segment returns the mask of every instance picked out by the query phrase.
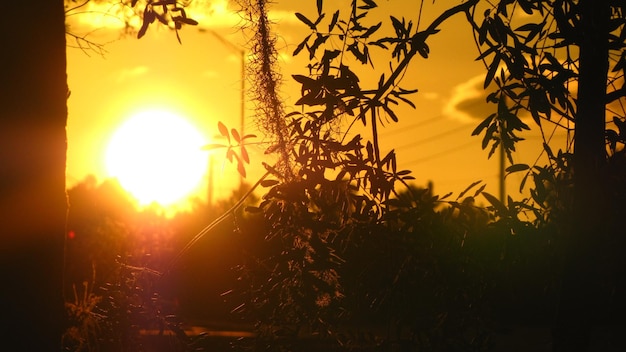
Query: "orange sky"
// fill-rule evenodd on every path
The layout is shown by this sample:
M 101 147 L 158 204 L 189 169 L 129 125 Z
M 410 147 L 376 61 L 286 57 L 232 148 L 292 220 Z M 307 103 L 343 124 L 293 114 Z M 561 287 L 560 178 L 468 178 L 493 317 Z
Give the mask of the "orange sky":
M 178 43 L 173 32 L 163 28 L 152 27 L 141 41 L 132 36 L 121 37 L 120 28 L 103 28 L 87 37 L 94 42 L 106 43 L 104 56 L 68 47 L 68 82 L 72 93 L 69 102 L 67 175 L 69 188 L 89 174 L 95 174 L 100 181 L 105 177 L 104 154 L 107 142 L 117 126 L 136 111 L 152 108 L 162 108 L 188 117 L 208 138 L 217 134 L 216 122 L 221 120 L 230 127 L 239 127 L 239 58 L 233 50 L 228 48 L 202 27 L 216 32 L 232 43 L 240 44 L 246 41 L 236 27 L 238 16 L 215 0 L 209 14 L 195 15 L 200 22 L 199 28 L 189 27 L 181 31 L 182 45 Z M 468 26 L 461 15 L 443 25 L 440 32 L 430 38 L 431 57 L 427 60 L 415 59 L 400 85 L 406 89 L 416 88 L 420 91 L 412 99 L 418 108 L 403 107 L 398 110 L 400 122 L 383 129 L 380 134 L 383 148 L 394 148 L 398 155 L 399 167 L 411 169 L 420 186 L 433 179 L 436 193 L 459 192 L 472 182 L 482 180 L 488 183 L 487 190 L 496 195 L 498 191 L 498 157 L 487 160 L 487 152 L 480 149 L 481 138 L 469 136 L 479 121 L 474 115 L 487 116 L 481 92 L 483 68 L 481 63 L 473 60 L 478 55 Z M 296 99 L 300 89 L 291 82 L 290 75 L 294 73 L 306 74 L 305 54 L 293 59 L 290 54 L 308 31 L 293 15 L 297 11 L 313 17 L 315 13 L 315 1 L 278 1 L 271 7 L 271 17 L 279 24 L 274 27 L 279 37 L 278 45 L 281 52 L 281 70 L 286 80 L 282 90 L 288 109 Z M 389 14 L 417 21 L 419 2 L 411 0 L 379 0 L 379 9 L 371 12 L 371 24 L 383 21 L 383 30 L 390 30 Z M 235 169 L 226 163 L 216 162 L 216 197 L 225 196 L 238 178 Z M 520 145 L 516 161 L 532 164 L 539 153 L 539 132 L 534 130 L 525 134 L 529 141 Z M 421 25 L 425 27 L 451 3 L 425 1 Z M 264 160 L 263 147 L 252 150 L 250 183 L 254 182 Z M 77 14 L 69 19 L 72 29 L 82 33 L 91 30 L 85 23 L 95 18 Z M 373 54 L 374 65 L 381 70 L 387 70 L 388 58 Z M 509 181 L 508 191 L 516 197 L 520 176 L 514 175 Z M 254 122 L 246 118 L 246 133 L 254 133 Z M 327 1 L 330 6 L 350 1 Z M 362 76 L 361 80 L 368 83 L 368 77 Z

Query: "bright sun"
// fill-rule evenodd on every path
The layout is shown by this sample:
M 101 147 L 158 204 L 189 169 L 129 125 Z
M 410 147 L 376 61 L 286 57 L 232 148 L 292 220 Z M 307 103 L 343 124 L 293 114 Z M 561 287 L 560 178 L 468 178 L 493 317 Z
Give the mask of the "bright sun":
M 154 202 L 167 206 L 183 201 L 199 186 L 207 167 L 207 155 L 200 150 L 206 142 L 201 133 L 183 118 L 165 111 L 146 111 L 133 116 L 118 128 L 108 144 L 106 155 L 106 165 L 109 175 L 117 178 L 122 186 L 143 206 Z

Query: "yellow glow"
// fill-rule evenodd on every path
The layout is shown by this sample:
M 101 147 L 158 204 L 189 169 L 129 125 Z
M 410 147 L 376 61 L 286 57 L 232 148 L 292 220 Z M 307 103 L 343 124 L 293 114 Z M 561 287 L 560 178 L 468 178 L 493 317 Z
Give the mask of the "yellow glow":
M 194 127 L 181 117 L 165 111 L 144 111 L 133 116 L 117 129 L 108 144 L 106 155 L 106 165 L 109 175 L 117 178 L 122 186 L 142 205 L 147 205 L 155 202 L 163 206 L 171 206 L 186 200 L 189 195 L 200 186 L 206 169 L 206 154 L 201 151 L 202 145 L 206 144 L 204 137 Z

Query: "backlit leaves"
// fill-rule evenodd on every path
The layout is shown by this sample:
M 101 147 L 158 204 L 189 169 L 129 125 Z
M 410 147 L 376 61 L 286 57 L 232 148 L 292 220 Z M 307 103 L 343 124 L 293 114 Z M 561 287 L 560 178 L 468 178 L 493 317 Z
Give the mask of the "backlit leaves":
M 241 136 L 238 130 L 234 129 L 229 130 L 221 121 L 218 124 L 218 130 L 220 134 L 227 142 L 227 144 L 214 143 L 208 144 L 202 147 L 202 150 L 212 151 L 211 150 L 226 148 L 225 155 L 227 160 L 232 163 L 236 163 L 238 172 L 242 177 L 246 177 L 246 172 L 245 165 L 250 163 L 249 155 L 244 142 L 248 139 L 256 138 L 254 134 L 249 134 Z M 236 144 L 232 144 L 233 140 Z
M 296 74 L 291 77 L 300 87 L 295 110 L 281 116 L 285 121 L 289 158 L 294 164 L 294 178 L 286 178 L 280 168 L 264 164 L 273 179 L 259 182 L 266 190 L 259 205 L 249 208 L 263 217 L 268 248 L 259 258 L 252 258 L 243 270 L 251 299 L 249 309 L 262 312 L 260 328 L 271 337 L 297 337 L 295 326 L 308 328 L 315 334 L 335 334 L 331 322 L 340 321 L 344 312 L 353 312 L 344 302 L 380 312 L 399 322 L 405 316 L 420 316 L 413 293 L 432 287 L 430 279 L 446 268 L 446 283 L 458 280 L 448 280 L 449 267 L 456 267 L 456 262 L 440 264 L 443 257 L 465 262 L 468 253 L 477 250 L 475 233 L 486 234 L 495 213 L 506 230 L 523 223 L 515 218 L 524 204 L 510 200 L 499 200 L 484 191 L 487 185 L 476 182 L 465 190 L 455 202 L 433 195 L 430 191 L 406 187 L 408 195 L 399 191 L 399 186 L 413 179 L 411 171 L 402 169 L 395 151 L 382 149 L 378 139 L 380 129 L 403 118 L 395 110 L 398 105 L 405 104 L 415 107 L 410 98 L 418 90 L 399 88 L 402 77 L 412 59 L 428 58 L 430 51 L 427 40 L 444 20 L 456 13 L 470 10 L 476 1 L 462 2 L 419 33 L 410 20 L 393 17 L 382 23 L 368 23 L 367 14 L 376 9 L 376 2 L 367 0 L 352 0 L 349 13 L 334 12 L 332 16 L 325 16 L 323 2 L 317 0 L 317 17 L 298 13 L 295 17 L 311 31 L 295 48 L 294 55 L 305 53 L 309 57 L 308 74 Z M 518 132 L 529 128 L 516 114 L 521 96 L 511 97 L 519 89 L 506 81 L 508 69 L 525 60 L 515 55 L 500 55 L 489 81 L 503 88 L 488 99 L 498 111 L 483 121 L 473 134 L 485 133 L 484 147 L 501 144 L 512 150 Z M 381 68 L 373 71 L 378 79 L 374 82 L 359 79 L 359 75 L 373 65 L 371 52 L 381 49 L 390 56 Z M 444 284 L 433 289 L 439 292 L 461 292 L 455 299 L 466 299 L 466 289 L 451 289 Z M 224 126 L 219 128 L 225 139 L 237 141 L 237 135 Z M 490 205 L 490 213 L 474 203 L 481 194 Z M 385 25 L 396 34 L 386 38 L 378 36 Z M 350 129 L 356 124 L 362 125 L 367 132 L 358 134 Z M 485 40 L 500 34 L 485 28 Z M 445 324 L 447 312 L 442 312 L 435 324 Z M 508 171 L 530 171 L 517 164 Z M 497 49 L 482 57 L 492 61 Z M 445 201 L 450 207 L 440 211 L 436 208 Z M 279 147 L 275 143 L 266 149 L 269 154 Z M 487 242 L 499 242 L 502 238 L 493 236 Z M 456 274 L 464 278 L 466 265 Z M 361 71 L 351 69 L 350 65 L 358 65 Z M 534 8 L 529 2 L 524 8 Z M 446 256 L 435 253 L 440 249 Z

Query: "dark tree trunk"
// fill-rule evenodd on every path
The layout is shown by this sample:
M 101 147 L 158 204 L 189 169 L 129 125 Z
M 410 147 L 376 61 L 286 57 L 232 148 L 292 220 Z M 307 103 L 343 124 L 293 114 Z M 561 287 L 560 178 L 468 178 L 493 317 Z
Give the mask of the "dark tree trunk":
M 13 0 L 3 2 L 0 26 L 0 276 L 1 283 L 0 294 L 0 350 L 31 351 L 59 351 L 64 317 L 62 287 L 63 249 L 66 210 L 65 183 L 67 97 L 64 10 L 62 0 Z
M 604 170 L 606 161 L 604 136 L 605 130 L 605 108 L 608 65 L 608 26 L 610 15 L 609 0 L 580 0 L 579 4 L 581 12 L 580 32 L 580 59 L 574 153 L 574 173 L 575 185 L 571 229 L 566 250 L 566 263 L 562 286 L 562 291 L 555 332 L 554 351 L 588 351 L 591 343 L 591 333 L 594 327 L 602 322 L 605 298 L 602 290 L 606 269 L 603 265 L 603 257 L 608 241 L 605 221 L 606 207 Z

